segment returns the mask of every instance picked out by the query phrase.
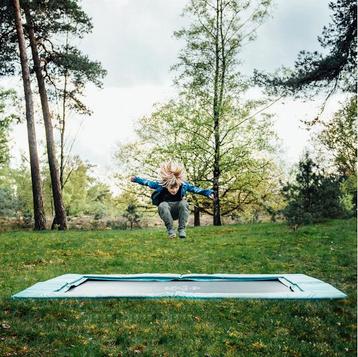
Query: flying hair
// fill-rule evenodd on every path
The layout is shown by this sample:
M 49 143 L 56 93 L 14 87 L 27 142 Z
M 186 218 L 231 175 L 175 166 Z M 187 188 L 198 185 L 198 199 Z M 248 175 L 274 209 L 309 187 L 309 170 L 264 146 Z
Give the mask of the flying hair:
M 160 165 L 159 176 L 160 174 L 161 185 L 167 188 L 170 187 L 180 186 L 184 181 L 186 175 L 184 166 L 181 163 L 172 161 L 168 161 L 163 163 Z

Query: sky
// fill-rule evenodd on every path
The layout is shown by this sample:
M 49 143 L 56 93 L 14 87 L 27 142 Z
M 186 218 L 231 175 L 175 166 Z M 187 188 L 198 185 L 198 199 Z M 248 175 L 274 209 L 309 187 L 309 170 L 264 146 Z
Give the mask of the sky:
M 93 21 L 93 32 L 81 40 L 75 39 L 70 40 L 92 59 L 100 61 L 108 72 L 102 90 L 90 85 L 86 88 L 86 97 L 85 101 L 93 112 L 91 117 L 79 117 L 73 114 L 68 125 L 68 135 L 77 137 L 71 152 L 96 165 L 95 172 L 107 182 L 114 167 L 113 156 L 118 143 L 127 141 L 133 138 L 133 129 L 136 121 L 144 115 L 150 115 L 155 103 L 162 103 L 176 96 L 176 89 L 173 85 L 173 74 L 169 68 L 177 62 L 177 57 L 182 44 L 174 38 L 173 32 L 184 26 L 187 20 L 180 16 L 187 0 L 82 0 L 83 8 Z M 257 31 L 257 39 L 246 46 L 240 55 L 243 63 L 240 69 L 245 75 L 250 75 L 254 69 L 273 71 L 283 65 L 292 67 L 299 51 L 319 49 L 317 36 L 321 34 L 322 28 L 330 22 L 330 14 L 327 0 L 275 0 L 271 16 Z M 276 113 L 275 128 L 282 142 L 283 157 L 288 165 L 297 162 L 309 140 L 309 134 L 303 127 L 299 120 L 312 118 L 312 113 L 317 113 L 319 103 L 284 100 L 270 108 L 270 112 Z M 26 124 L 16 126 L 13 131 L 13 153 L 15 163 L 22 151 L 27 152 Z M 22 96 L 20 79 L 0 80 L 0 85 L 18 87 Z M 332 98 L 325 111 L 326 116 L 336 110 L 339 98 Z M 44 134 L 42 128 L 38 125 L 38 139 L 44 141 Z

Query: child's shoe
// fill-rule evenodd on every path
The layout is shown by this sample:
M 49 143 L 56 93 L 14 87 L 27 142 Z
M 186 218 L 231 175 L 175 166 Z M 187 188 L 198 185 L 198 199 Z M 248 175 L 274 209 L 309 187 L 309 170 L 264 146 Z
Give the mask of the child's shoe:
M 179 234 L 179 238 L 181 239 L 185 239 L 186 238 L 186 234 L 185 229 L 180 229 L 178 230 Z
M 169 239 L 173 239 L 176 238 L 176 234 L 174 229 L 170 229 L 166 232 L 168 232 L 168 237 Z

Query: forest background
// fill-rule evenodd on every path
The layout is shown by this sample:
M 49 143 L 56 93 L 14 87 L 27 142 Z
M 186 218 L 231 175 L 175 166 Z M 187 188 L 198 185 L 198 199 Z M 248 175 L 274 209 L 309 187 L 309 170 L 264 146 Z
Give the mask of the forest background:
M 244 3 L 219 1 L 155 1 L 124 1 L 84 2 L 62 0 L 54 7 L 23 1 L 21 10 L 29 76 L 33 92 L 33 117 L 38 136 L 38 180 L 44 218 L 35 218 L 41 202 L 34 208 L 34 180 L 27 136 L 29 111 L 23 99 L 23 70 L 12 1 L 2 1 L 0 37 L 1 44 L 0 143 L 0 209 L 1 229 L 30 228 L 124 229 L 157 225 L 156 211 L 150 202 L 150 190 L 134 186 L 128 179 L 132 174 L 156 179 L 158 164 L 167 159 L 181 160 L 185 165 L 191 183 L 215 190 L 216 198 L 213 204 L 196 196 L 188 196 L 192 210 L 191 225 L 285 220 L 295 229 L 300 225 L 326 219 L 352 217 L 356 208 L 356 89 L 354 85 L 356 29 L 350 25 L 356 17 L 356 5 L 351 1 L 315 1 L 296 1 L 288 5 L 281 1 L 248 1 Z M 343 47 L 348 32 L 352 39 Z M 53 126 L 53 144 L 48 130 Z M 141 26 L 131 24 L 134 17 Z

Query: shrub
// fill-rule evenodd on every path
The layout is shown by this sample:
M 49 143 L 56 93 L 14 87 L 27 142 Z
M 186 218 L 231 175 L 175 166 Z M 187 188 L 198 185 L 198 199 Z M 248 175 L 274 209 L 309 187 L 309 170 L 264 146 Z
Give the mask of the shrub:
M 19 207 L 18 201 L 10 187 L 0 187 L 0 216 L 14 217 L 16 214 Z
M 107 228 L 114 229 L 122 230 L 126 230 L 128 227 L 127 221 L 122 218 L 119 218 L 115 219 L 108 219 L 106 223 Z
M 139 226 L 141 216 L 138 212 L 138 208 L 137 206 L 133 204 L 129 204 L 124 214 L 123 213 L 123 217 L 127 219 L 129 223 L 130 228 L 132 229 L 134 225 Z
M 300 225 L 309 224 L 321 221 L 328 218 L 339 218 L 344 216 L 344 211 L 341 203 L 342 197 L 340 186 L 340 178 L 334 175 L 324 176 L 318 165 L 314 163 L 307 153 L 304 159 L 300 161 L 297 175 L 293 183 L 288 183 L 283 187 L 282 192 L 288 203 L 283 213 L 289 225 L 295 229 Z

